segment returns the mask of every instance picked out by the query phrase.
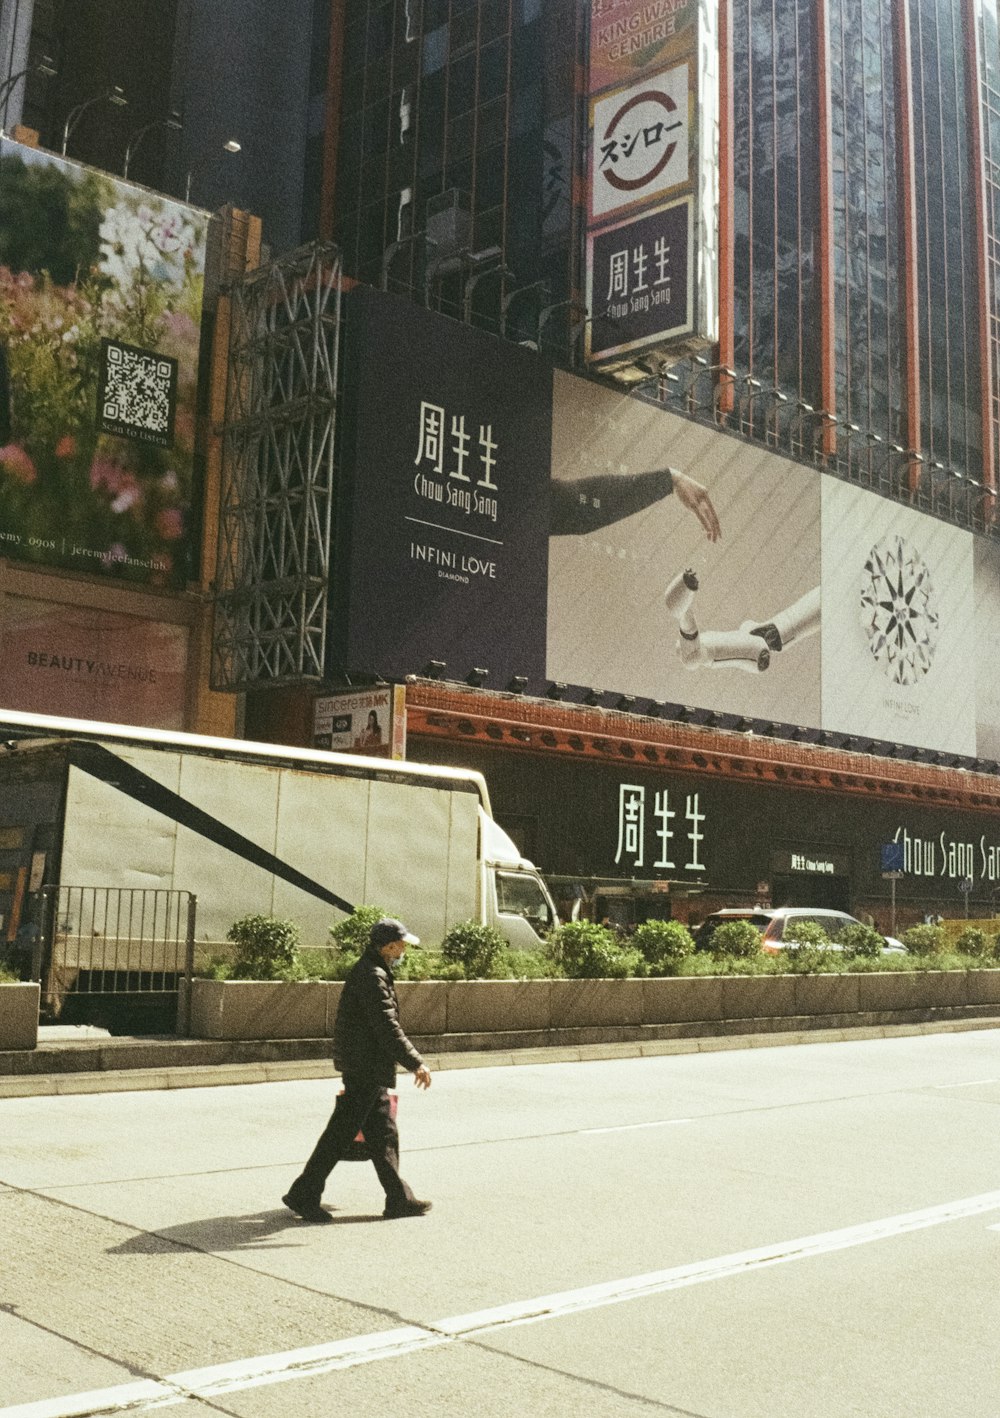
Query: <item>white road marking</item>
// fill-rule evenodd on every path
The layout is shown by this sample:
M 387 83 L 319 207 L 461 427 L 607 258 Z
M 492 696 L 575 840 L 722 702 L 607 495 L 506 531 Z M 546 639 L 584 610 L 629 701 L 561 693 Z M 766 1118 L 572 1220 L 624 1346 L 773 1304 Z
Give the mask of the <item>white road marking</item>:
M 978 1080 L 942 1085 L 934 1085 L 933 1087 L 940 1090 L 966 1087 L 981 1086 L 994 1084 L 1000 1081 L 994 1078 Z
M 566 1291 L 444 1319 L 426 1326 L 406 1326 L 383 1332 L 164 1376 L 161 1381 L 147 1380 L 91 1392 L 0 1409 L 0 1418 L 95 1418 L 99 1415 L 146 1411 L 229 1392 L 318 1375 L 444 1345 L 497 1329 L 543 1321 L 876 1242 L 946 1223 L 1000 1210 L 1000 1191 L 993 1192 L 887 1218 L 620 1280 Z
M 580 1135 L 589 1135 L 622 1132 L 632 1130 L 646 1129 L 679 1125 L 690 1123 L 695 1120 L 688 1118 L 683 1118 L 608 1127 L 594 1128 L 580 1130 Z

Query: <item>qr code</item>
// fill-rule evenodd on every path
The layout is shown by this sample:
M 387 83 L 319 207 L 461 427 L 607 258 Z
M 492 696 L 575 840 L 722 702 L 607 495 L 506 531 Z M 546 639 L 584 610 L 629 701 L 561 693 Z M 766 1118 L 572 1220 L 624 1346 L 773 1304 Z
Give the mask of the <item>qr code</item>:
M 176 359 L 116 341 L 104 339 L 102 343 L 97 425 L 101 431 L 166 447 L 172 446 L 175 420 L 178 363 Z

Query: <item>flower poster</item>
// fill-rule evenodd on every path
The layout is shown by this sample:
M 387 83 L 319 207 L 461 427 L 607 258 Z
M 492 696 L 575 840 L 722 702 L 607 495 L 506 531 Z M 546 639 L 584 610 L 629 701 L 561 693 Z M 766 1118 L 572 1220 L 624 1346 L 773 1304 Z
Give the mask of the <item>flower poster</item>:
M 45 152 L 4 140 L 0 144 L 0 556 L 162 587 L 180 587 L 195 574 L 194 438 L 207 213 Z

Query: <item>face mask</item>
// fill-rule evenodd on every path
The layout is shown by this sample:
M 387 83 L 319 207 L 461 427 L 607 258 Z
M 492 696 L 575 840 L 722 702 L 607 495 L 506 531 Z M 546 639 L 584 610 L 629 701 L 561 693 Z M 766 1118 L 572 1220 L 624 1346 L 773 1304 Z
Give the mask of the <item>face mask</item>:
M 406 958 L 406 953 L 404 950 L 400 955 L 396 957 L 392 964 L 394 968 L 400 966 Z

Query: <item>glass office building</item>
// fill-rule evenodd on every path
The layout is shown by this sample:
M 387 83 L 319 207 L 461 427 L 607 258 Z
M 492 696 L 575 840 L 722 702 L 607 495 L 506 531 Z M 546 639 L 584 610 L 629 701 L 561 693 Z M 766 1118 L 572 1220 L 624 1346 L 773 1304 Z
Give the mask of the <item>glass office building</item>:
M 818 454 L 933 506 L 941 482 L 953 503 L 956 476 L 993 487 L 997 455 L 997 187 L 1000 152 L 997 15 L 994 0 L 785 0 L 718 0 L 724 81 L 720 152 L 721 231 L 720 343 L 714 359 L 731 386 L 719 412 L 746 431 L 810 456 Z M 336 169 L 324 217 L 352 275 L 482 323 L 499 323 L 501 295 L 544 280 L 542 297 L 517 304 L 510 333 L 524 339 L 542 306 L 581 300 L 587 106 L 585 71 L 591 6 L 576 0 L 347 0 L 333 26 L 342 59 L 339 116 L 328 141 L 327 165 Z M 468 284 L 423 241 L 436 227 L 453 246 L 475 253 L 499 248 L 500 280 L 478 284 L 471 304 L 462 298 Z M 579 362 L 579 346 L 567 341 L 555 356 Z

